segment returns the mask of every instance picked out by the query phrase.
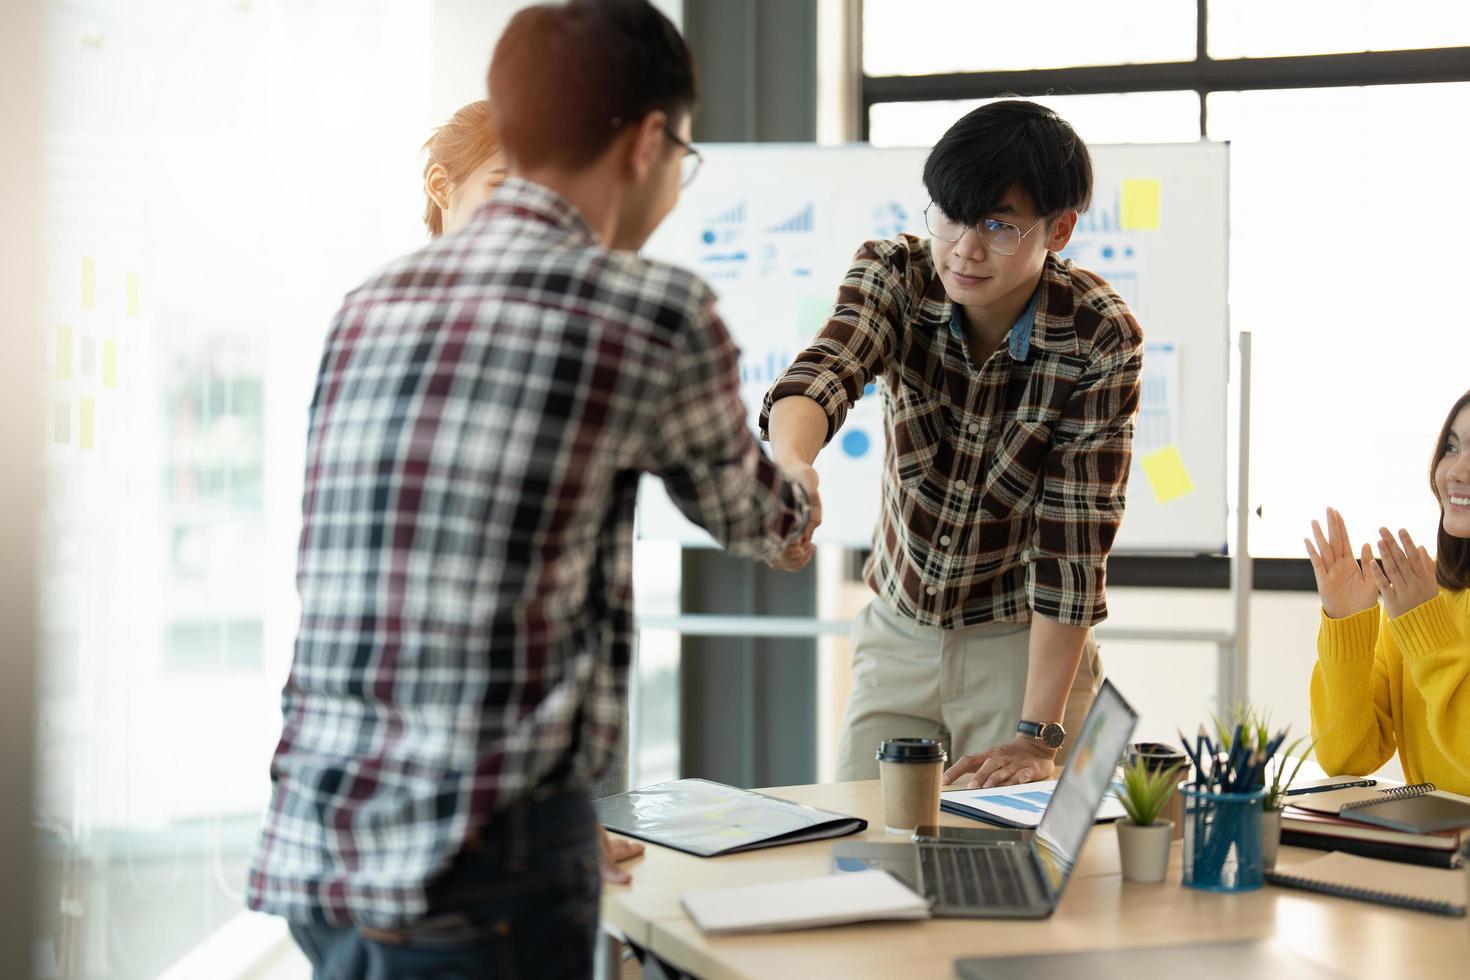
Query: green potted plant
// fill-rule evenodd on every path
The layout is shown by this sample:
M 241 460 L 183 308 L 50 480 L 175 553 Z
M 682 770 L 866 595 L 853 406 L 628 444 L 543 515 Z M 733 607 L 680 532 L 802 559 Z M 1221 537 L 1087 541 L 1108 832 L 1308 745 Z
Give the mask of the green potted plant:
M 1146 883 L 1163 882 L 1167 868 L 1173 827 L 1172 821 L 1159 819 L 1174 792 L 1179 773 L 1176 769 L 1153 769 L 1145 758 L 1137 757 L 1123 767 L 1121 783 L 1114 790 L 1128 817 L 1116 824 L 1122 870 L 1124 880 Z

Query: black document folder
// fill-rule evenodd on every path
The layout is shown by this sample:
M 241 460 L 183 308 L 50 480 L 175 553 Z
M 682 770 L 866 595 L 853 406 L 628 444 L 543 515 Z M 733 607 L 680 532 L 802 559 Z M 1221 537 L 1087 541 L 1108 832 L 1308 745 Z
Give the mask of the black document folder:
M 866 830 L 867 821 L 701 779 L 682 779 L 653 785 L 595 801 L 596 816 L 607 830 L 703 857 L 842 836 Z

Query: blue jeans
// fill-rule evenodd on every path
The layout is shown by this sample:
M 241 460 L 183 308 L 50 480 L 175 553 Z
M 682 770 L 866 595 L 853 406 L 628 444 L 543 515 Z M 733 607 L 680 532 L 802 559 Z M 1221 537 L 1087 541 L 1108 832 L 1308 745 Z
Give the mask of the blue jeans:
M 430 886 L 428 915 L 392 931 L 291 922 L 291 934 L 313 965 L 315 980 L 478 980 L 482 978 L 590 978 L 598 926 L 600 885 L 598 830 L 588 794 L 578 791 L 525 801 L 498 816 L 458 857 L 448 873 Z

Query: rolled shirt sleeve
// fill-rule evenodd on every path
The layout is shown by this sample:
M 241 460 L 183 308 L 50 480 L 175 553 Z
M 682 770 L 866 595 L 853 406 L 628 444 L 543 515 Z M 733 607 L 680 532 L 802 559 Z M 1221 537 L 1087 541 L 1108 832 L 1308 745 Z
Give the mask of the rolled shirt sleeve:
M 909 235 L 895 241 L 868 241 L 857 251 L 850 269 L 839 288 L 834 308 L 812 343 L 807 346 L 767 392 L 760 414 L 759 428 L 763 439 L 769 439 L 769 415 L 773 404 L 786 397 L 805 396 L 817 402 L 828 417 L 828 430 L 824 445 L 839 431 L 851 406 L 861 397 L 867 385 L 891 362 L 897 348 L 899 333 L 909 314 L 917 281 L 910 259 L 913 247 L 924 248 L 923 243 Z

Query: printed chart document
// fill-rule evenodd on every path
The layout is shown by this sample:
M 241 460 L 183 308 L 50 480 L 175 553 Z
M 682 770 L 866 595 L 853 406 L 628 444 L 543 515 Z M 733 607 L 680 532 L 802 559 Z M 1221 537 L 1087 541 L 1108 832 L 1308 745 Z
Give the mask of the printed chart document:
M 687 892 L 680 897 L 687 912 L 700 929 L 710 935 L 799 929 L 866 921 L 896 919 L 909 920 L 930 918 L 930 904 L 884 870 L 869 871 Z
M 596 801 L 594 805 L 599 821 L 607 830 L 703 857 L 840 836 L 866 830 L 867 821 L 701 779 L 681 779 L 653 785 Z
M 1032 783 L 987 789 L 945 791 L 941 798 L 941 810 L 1008 827 L 1030 829 L 1038 826 L 1057 784 L 1056 779 Z M 1109 822 L 1126 816 L 1126 812 L 1110 790 L 1095 815 L 1095 822 Z

